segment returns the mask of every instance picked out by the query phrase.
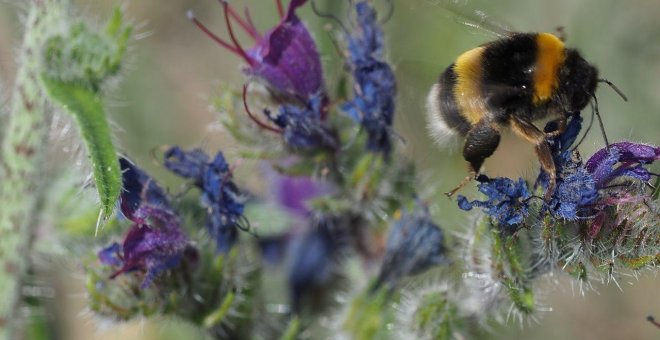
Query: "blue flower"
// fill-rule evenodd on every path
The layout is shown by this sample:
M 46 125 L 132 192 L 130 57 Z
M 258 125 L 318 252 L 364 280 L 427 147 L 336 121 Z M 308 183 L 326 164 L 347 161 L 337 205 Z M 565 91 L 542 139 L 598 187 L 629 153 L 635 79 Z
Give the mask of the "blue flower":
M 358 26 L 355 34 L 348 36 L 349 61 L 355 84 L 353 99 L 343 104 L 342 108 L 351 118 L 360 123 L 368 135 L 367 149 L 376 152 L 381 152 L 388 156 L 392 148 L 391 133 L 394 118 L 396 89 L 395 75 L 390 65 L 384 61 L 383 50 L 383 33 L 378 23 L 375 11 L 367 1 L 363 1 L 356 4 L 357 22 Z
M 514 226 L 522 223 L 528 214 L 528 200 L 531 196 L 525 181 L 521 178 L 516 182 L 508 178 L 498 178 L 490 179 L 484 176 L 480 176 L 478 188 L 480 192 L 486 195 L 488 199 L 484 201 L 468 201 L 466 197 L 459 195 L 457 199 L 458 203 L 460 209 L 468 211 L 475 207 L 481 208 L 501 225 L 508 226 Z
M 548 140 L 551 148 L 556 169 L 557 184 L 550 201 L 545 205 L 555 216 L 568 220 L 578 219 L 580 215 L 587 216 L 588 212 L 580 213 L 585 210 L 589 210 L 599 196 L 594 179 L 584 166 L 578 155 L 570 149 L 580 132 L 582 125 L 582 118 L 578 115 L 572 115 L 565 131 L 561 134 Z M 539 182 L 543 187 L 547 188 L 549 176 L 544 172 L 540 173 Z
M 552 197 L 550 204 L 556 216 L 569 220 L 573 220 L 579 218 L 579 212 L 585 207 L 591 206 L 599 197 L 593 178 L 582 166 L 576 166 L 571 168 L 565 167 L 562 170 L 561 176 L 558 180 L 558 185 Z
M 266 116 L 279 128 L 285 145 L 294 150 L 302 151 L 317 150 L 336 151 L 339 147 L 339 141 L 336 133 L 329 128 L 325 123 L 323 119 L 324 106 L 322 97 L 318 96 L 313 96 L 307 106 L 288 104 L 284 104 L 279 107 L 279 114 L 275 116 L 268 111 L 265 111 Z
M 246 221 L 243 215 L 244 207 L 244 200 L 238 188 L 232 180 L 232 173 L 222 153 L 218 152 L 212 162 L 202 150 L 196 149 L 185 151 L 175 146 L 166 151 L 164 164 L 166 168 L 184 178 L 189 179 L 202 191 L 201 202 L 207 209 L 207 227 L 211 235 L 215 239 L 218 252 L 227 253 L 236 242 L 238 238 L 238 228 L 243 228 Z
M 134 223 L 127 233 L 121 246 L 116 242 L 98 252 L 99 259 L 102 264 L 121 267 L 112 274 L 111 279 L 126 272 L 139 271 L 146 273 L 141 287 L 147 287 L 159 273 L 178 265 L 188 245 L 188 239 L 180 226 L 180 220 L 170 207 L 164 192 L 153 179 L 126 159 L 121 157 L 120 164 L 122 171 L 123 191 L 120 197 L 120 207 L 123 214 L 126 218 Z
M 419 274 L 433 266 L 447 263 L 446 250 L 444 243 L 444 235 L 442 231 L 431 219 L 427 209 L 420 208 L 413 214 L 405 214 L 391 226 L 387 242 L 386 251 L 376 287 L 385 282 L 394 285 L 400 278 Z
M 323 216 L 313 222 L 311 230 L 297 238 L 291 245 L 290 253 L 292 258 L 289 267 L 288 282 L 294 312 L 300 312 L 302 301 L 305 297 L 318 297 L 337 274 L 337 261 L 343 245 L 341 234 L 339 219 L 335 217 Z

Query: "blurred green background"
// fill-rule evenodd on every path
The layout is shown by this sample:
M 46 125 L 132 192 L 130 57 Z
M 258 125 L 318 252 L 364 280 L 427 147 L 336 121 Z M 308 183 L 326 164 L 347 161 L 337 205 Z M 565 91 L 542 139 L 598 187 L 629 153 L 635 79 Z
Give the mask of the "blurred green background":
M 143 0 L 137 1 L 77 0 L 79 14 L 89 15 L 91 21 L 109 16 L 111 7 L 121 2 L 137 28 L 137 38 L 130 48 L 130 61 L 122 80 L 111 92 L 110 111 L 120 149 L 142 164 L 158 178 L 165 174 L 150 159 L 151 149 L 162 145 L 205 146 L 209 151 L 222 147 L 229 159 L 237 160 L 237 153 L 229 138 L 218 126 L 217 114 L 209 110 L 211 98 L 217 93 L 219 84 L 243 85 L 239 59 L 213 43 L 186 19 L 186 10 L 191 9 L 220 35 L 225 36 L 221 7 L 215 0 Z M 609 87 L 601 87 L 597 93 L 608 136 L 612 142 L 623 139 L 660 144 L 660 0 L 549 0 L 464 1 L 466 11 L 482 10 L 496 22 L 502 22 L 519 31 L 555 31 L 556 26 L 564 26 L 568 45 L 578 48 L 587 59 L 598 67 L 602 76 L 611 80 L 629 96 L 629 102 L 623 102 Z M 460 142 L 443 150 L 433 146 L 424 126 L 424 106 L 426 93 L 440 72 L 462 52 L 494 38 L 488 33 L 465 26 L 437 0 L 397 0 L 393 18 L 385 25 L 388 42 L 388 54 L 397 71 L 399 91 L 396 130 L 404 138 L 399 151 L 418 163 L 424 189 L 420 193 L 432 201 L 433 213 L 445 228 L 458 231 L 467 223 L 467 216 L 441 194 L 465 176 L 465 165 L 458 151 Z M 552 312 L 539 314 L 541 320 L 520 325 L 512 320 L 509 325 L 493 329 L 492 339 L 660 339 L 660 331 L 645 320 L 647 314 L 660 315 L 659 282 L 650 274 L 638 278 L 625 277 L 619 282 L 623 291 L 613 285 L 594 284 L 597 292 L 590 291 L 584 296 L 563 276 L 540 281 L 543 304 L 552 307 Z M 84 311 L 83 289 L 78 266 L 62 261 L 54 285 L 66 339 L 173 339 L 202 337 L 199 333 L 173 321 L 143 322 L 117 326 L 97 321 Z M 532 146 L 506 135 L 497 153 L 485 164 L 488 174 L 532 177 L 538 170 Z M 15 69 L 14 52 L 20 38 L 20 18 L 22 1 L 0 1 L 0 74 L 4 82 L 0 89 L 10 89 Z M 324 27 L 331 22 L 318 18 L 307 6 L 299 12 L 319 41 L 330 85 L 341 68 L 341 61 Z M 236 7 L 248 6 L 260 29 L 265 30 L 277 21 L 274 0 L 236 1 L 231 2 Z M 594 128 L 580 149 L 586 157 L 602 145 L 602 136 Z M 335 11 L 338 17 L 345 18 L 345 0 L 316 0 L 322 8 Z M 252 182 L 248 171 L 237 171 L 240 183 Z M 386 10 L 386 1 L 376 0 L 381 9 Z M 5 102 L 8 95 L 2 90 L 0 98 Z

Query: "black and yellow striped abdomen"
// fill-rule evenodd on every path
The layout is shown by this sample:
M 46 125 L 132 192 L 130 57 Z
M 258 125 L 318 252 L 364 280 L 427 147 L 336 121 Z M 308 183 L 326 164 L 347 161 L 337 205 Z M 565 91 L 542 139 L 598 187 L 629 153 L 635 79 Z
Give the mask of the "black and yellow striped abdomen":
M 441 75 L 428 98 L 429 113 L 429 123 L 433 132 L 433 118 L 442 120 L 446 129 L 465 135 L 471 126 L 486 118 L 498 125 L 506 122 L 512 113 L 529 114 L 531 119 L 541 118 L 545 110 L 536 110 L 552 100 L 559 86 L 559 71 L 566 59 L 566 50 L 562 41 L 554 35 L 547 33 L 524 33 L 497 40 L 463 53 Z M 435 130 L 439 130 L 442 124 L 435 122 Z

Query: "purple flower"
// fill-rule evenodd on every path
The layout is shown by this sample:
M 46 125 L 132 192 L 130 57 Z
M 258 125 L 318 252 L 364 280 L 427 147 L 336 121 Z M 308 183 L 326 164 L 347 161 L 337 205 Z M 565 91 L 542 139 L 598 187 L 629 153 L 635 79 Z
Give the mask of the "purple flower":
M 550 202 L 546 205 L 556 216 L 569 220 L 574 220 L 582 217 L 591 219 L 591 224 L 587 233 L 590 238 L 596 237 L 606 221 L 606 207 L 633 203 L 638 203 L 641 199 L 638 193 L 633 193 L 631 188 L 620 189 L 615 192 L 606 191 L 610 182 L 619 177 L 635 178 L 644 181 L 648 181 L 652 175 L 644 166 L 660 158 L 660 148 L 649 145 L 627 142 L 622 142 L 613 144 L 596 152 L 584 165 L 578 154 L 570 150 L 581 128 L 582 118 L 573 114 L 565 132 L 558 136 L 549 140 L 557 170 L 557 187 Z M 541 174 L 538 181 L 547 188 L 547 174 Z
M 101 263 L 105 265 L 117 266 L 121 266 L 123 264 L 123 260 L 119 256 L 121 250 L 121 245 L 116 242 L 98 252 L 98 257 Z
M 219 38 L 190 14 L 191 20 L 208 35 L 222 46 L 242 57 L 247 64 L 244 72 L 265 84 L 273 99 L 280 104 L 278 115 L 274 115 L 268 110 L 264 110 L 264 114 L 275 126 L 263 122 L 250 112 L 247 102 L 247 84 L 243 89 L 243 100 L 248 116 L 261 128 L 281 135 L 285 144 L 292 149 L 301 151 L 316 150 L 336 151 L 340 145 L 336 135 L 324 122 L 328 109 L 328 98 L 326 94 L 320 57 L 314 41 L 306 27 L 295 14 L 295 10 L 305 4 L 307 0 L 292 0 L 285 13 L 278 0 L 278 8 L 282 17 L 279 24 L 262 35 L 257 31 L 246 9 L 246 19 L 242 18 L 223 0 L 225 21 L 231 40 L 231 44 Z M 239 24 L 255 41 L 255 45 L 246 50 L 239 44 L 233 33 L 232 20 Z
M 268 168 L 266 172 L 273 200 L 281 207 L 290 213 L 294 215 L 306 218 L 310 217 L 311 213 L 308 201 L 331 192 L 331 188 L 327 183 L 316 180 L 308 176 L 291 176 L 278 173 L 275 170 Z
M 141 287 L 148 287 L 155 277 L 162 271 L 176 267 L 179 263 L 188 244 L 188 239 L 180 227 L 180 221 L 169 205 L 166 195 L 153 179 L 126 159 L 121 157 L 120 164 L 122 171 L 123 192 L 120 197 L 120 207 L 124 216 L 134 223 L 127 233 L 121 246 L 116 242 L 97 253 L 102 264 L 121 267 L 112 274 L 111 279 L 126 272 L 139 271 L 146 273 Z
M 354 99 L 343 104 L 342 108 L 351 118 L 360 123 L 362 127 L 367 133 L 367 149 L 389 155 L 392 147 L 391 133 L 394 116 L 396 91 L 396 84 L 394 72 L 388 63 L 384 61 L 383 50 L 383 33 L 377 21 L 376 11 L 366 0 L 356 4 L 357 25 L 356 33 L 348 36 L 349 63 L 353 74 L 355 84 Z
M 605 187 L 613 180 L 619 177 L 629 177 L 638 179 L 642 181 L 649 181 L 652 175 L 644 166 L 652 163 L 657 160 L 660 160 L 660 147 L 640 143 L 626 142 L 620 142 L 609 145 L 609 151 L 606 147 L 598 151 L 587 161 L 586 166 L 587 171 L 592 174 L 599 188 Z
M 303 234 L 306 227 L 312 220 L 312 212 L 309 204 L 309 200 L 331 193 L 331 189 L 329 185 L 323 182 L 319 181 L 307 176 L 291 176 L 278 173 L 277 171 L 270 167 L 266 167 L 264 171 L 267 183 L 269 183 L 271 197 L 270 198 L 278 207 L 282 208 L 294 218 L 290 227 L 284 232 L 280 234 L 264 237 L 260 237 L 258 243 L 263 258 L 270 264 L 279 263 L 285 256 L 292 245 L 299 241 Z
M 120 210 L 127 219 L 133 222 L 140 224 L 146 223 L 147 214 L 144 210 L 148 207 L 152 212 L 154 207 L 159 207 L 165 210 L 171 210 L 167 197 L 164 192 L 152 178 L 124 157 L 119 159 L 122 172 L 122 191 L 120 199 Z
M 468 211 L 475 207 L 481 208 L 501 225 L 508 226 L 514 226 L 523 222 L 528 213 L 528 200 L 531 196 L 528 190 L 526 182 L 521 178 L 516 182 L 507 178 L 497 178 L 491 179 L 480 175 L 478 189 L 489 198 L 485 201 L 468 201 L 466 197 L 459 195 L 457 199 L 458 203 L 460 209 Z M 512 232 L 516 230 L 508 230 Z
M 122 259 L 122 267 L 110 276 L 113 278 L 123 273 L 138 270 L 147 272 L 141 287 L 148 287 L 155 277 L 164 270 L 171 269 L 178 265 L 187 246 L 188 240 L 186 236 L 180 228 L 178 220 L 175 216 L 168 226 L 157 227 L 146 224 L 134 224 L 129 230 L 123 242 L 121 256 L 117 252 L 117 257 Z
M 426 208 L 419 208 L 414 214 L 405 214 L 392 225 L 388 236 L 385 255 L 376 287 L 385 282 L 394 285 L 400 278 L 419 274 L 433 266 L 447 263 L 446 251 L 443 232 L 432 220 Z
M 236 242 L 238 238 L 238 229 L 247 228 L 247 221 L 243 215 L 244 207 L 244 200 L 238 188 L 232 180 L 232 173 L 222 153 L 218 152 L 212 162 L 202 150 L 196 149 L 185 151 L 176 146 L 166 151 L 164 164 L 166 168 L 184 178 L 189 179 L 202 191 L 201 202 L 207 209 L 207 227 L 211 235 L 215 239 L 218 252 L 227 253 Z
M 629 142 L 619 142 L 597 151 L 586 163 L 585 168 L 594 178 L 597 188 L 605 192 L 602 198 L 594 204 L 595 216 L 587 234 L 591 239 L 595 238 L 608 220 L 606 209 L 613 206 L 620 207 L 626 205 L 643 203 L 647 197 L 643 191 L 639 191 L 633 186 L 622 187 L 613 192 L 605 191 L 613 180 L 623 177 L 633 178 L 643 182 L 650 181 L 652 174 L 644 166 L 660 159 L 660 147 L 645 144 Z M 615 225 L 626 223 L 617 219 Z
M 305 26 L 295 14 L 295 10 L 305 4 L 308 0 L 292 0 L 286 12 L 280 11 L 282 17 L 279 24 L 269 30 L 264 35 L 260 34 L 254 25 L 247 10 L 245 19 L 240 17 L 226 1 L 222 1 L 224 12 L 225 21 L 231 42 L 226 42 L 215 35 L 189 13 L 190 19 L 201 29 L 215 41 L 225 48 L 238 55 L 247 63 L 245 73 L 262 81 L 277 99 L 293 100 L 304 104 L 308 102 L 311 97 L 319 95 L 325 96 L 322 67 L 319 54 L 314 41 L 311 35 Z M 232 20 L 236 22 L 255 42 L 254 46 L 246 50 L 238 42 L 233 31 Z

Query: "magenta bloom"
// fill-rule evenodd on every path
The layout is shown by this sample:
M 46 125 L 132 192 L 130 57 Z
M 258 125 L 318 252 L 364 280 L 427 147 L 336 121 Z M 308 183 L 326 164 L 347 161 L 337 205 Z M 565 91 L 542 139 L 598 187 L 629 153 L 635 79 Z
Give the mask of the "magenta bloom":
M 596 152 L 587 162 L 585 166 L 588 172 L 592 174 L 598 188 L 605 187 L 609 182 L 618 177 L 627 177 L 636 178 L 643 181 L 647 181 L 651 179 L 651 174 L 644 166 L 660 159 L 660 147 L 640 143 L 626 142 L 619 142 L 611 145 Z
M 146 273 L 142 283 L 142 287 L 148 287 L 156 276 L 163 271 L 177 266 L 181 260 L 189 240 L 179 226 L 178 218 L 162 210 L 153 210 L 150 215 L 160 225 L 152 224 L 134 224 L 129 230 L 120 249 L 117 243 L 101 251 L 99 257 L 103 264 L 120 265 L 119 269 L 112 274 L 111 278 L 130 271 L 141 271 Z M 108 252 L 114 252 L 115 256 L 109 257 Z
M 278 25 L 269 30 L 264 35 L 260 34 L 254 25 L 247 10 L 245 12 L 246 19 L 242 18 L 224 1 L 222 2 L 225 13 L 225 20 L 231 43 L 225 41 L 214 34 L 189 13 L 190 19 L 217 43 L 241 57 L 247 64 L 245 73 L 264 82 L 273 95 L 278 98 L 287 99 L 295 99 L 302 103 L 307 103 L 311 97 L 324 93 L 322 68 L 319 54 L 314 41 L 306 27 L 295 14 L 296 9 L 305 4 L 308 0 L 292 0 L 286 12 L 282 9 L 280 1 L 278 1 L 278 8 L 282 17 Z M 255 45 L 247 50 L 240 45 L 234 35 L 232 25 L 232 20 L 236 22 L 247 34 L 255 40 Z
M 121 158 L 122 179 L 123 191 L 120 198 L 120 208 L 122 213 L 126 218 L 134 223 L 126 235 L 122 244 L 114 243 L 98 252 L 98 257 L 102 264 L 119 267 L 111 276 L 111 279 L 126 272 L 139 271 L 145 273 L 141 287 L 148 287 L 155 277 L 162 271 L 176 267 L 179 263 L 188 245 L 188 239 L 181 228 L 179 218 L 172 210 L 164 192 L 152 178 L 125 158 Z
M 273 201 L 293 215 L 304 218 L 308 218 L 312 213 L 309 205 L 309 201 L 322 196 L 331 194 L 333 191 L 331 186 L 327 183 L 308 176 L 292 176 L 280 173 L 269 166 L 264 168 L 264 172 L 270 188 L 270 193 Z
M 626 142 L 619 142 L 597 151 L 586 163 L 585 168 L 592 176 L 598 189 L 606 189 L 610 182 L 621 177 L 634 178 L 644 182 L 649 181 L 653 175 L 645 166 L 660 159 L 660 147 L 640 143 Z M 641 203 L 646 198 L 643 193 L 637 192 L 626 186 L 621 192 L 603 197 L 596 205 L 597 212 L 593 222 L 588 231 L 588 236 L 593 239 L 597 236 L 607 221 L 605 210 L 607 207 Z

